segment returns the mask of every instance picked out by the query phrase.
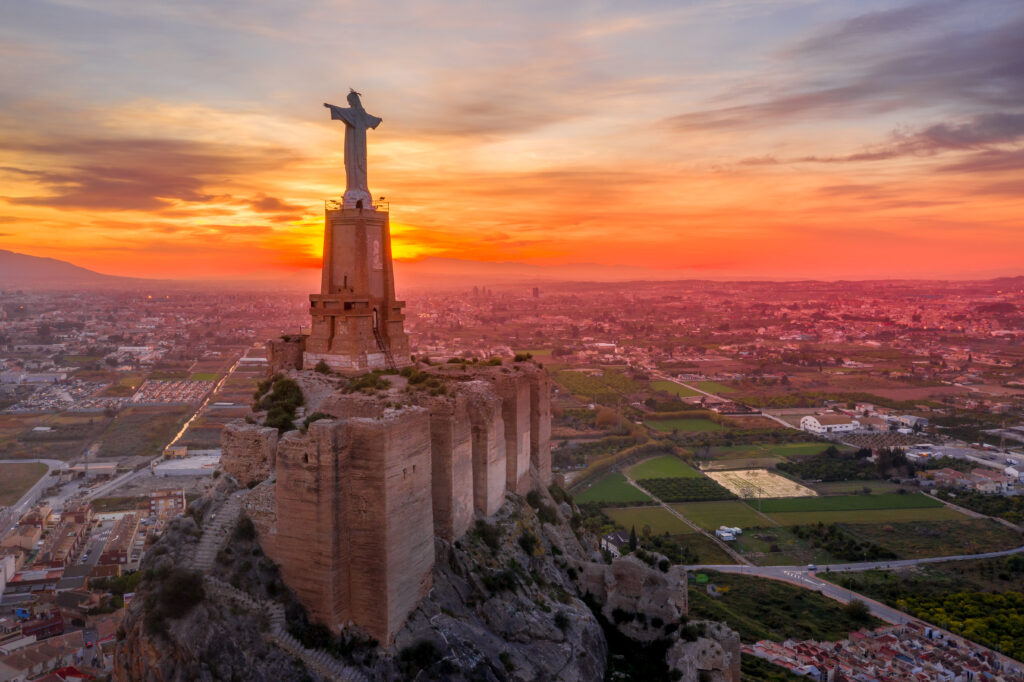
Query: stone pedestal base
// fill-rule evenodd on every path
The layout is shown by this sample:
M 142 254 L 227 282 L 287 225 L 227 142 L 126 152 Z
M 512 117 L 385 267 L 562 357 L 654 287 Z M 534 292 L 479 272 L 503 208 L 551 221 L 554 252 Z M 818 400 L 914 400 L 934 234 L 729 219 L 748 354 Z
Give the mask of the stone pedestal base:
M 303 366 L 308 369 L 312 369 L 321 361 L 325 362 L 332 370 L 345 373 L 363 373 L 378 369 L 388 369 L 384 352 L 349 355 L 307 352 L 303 356 Z M 395 368 L 401 368 L 411 364 L 409 355 L 394 356 Z

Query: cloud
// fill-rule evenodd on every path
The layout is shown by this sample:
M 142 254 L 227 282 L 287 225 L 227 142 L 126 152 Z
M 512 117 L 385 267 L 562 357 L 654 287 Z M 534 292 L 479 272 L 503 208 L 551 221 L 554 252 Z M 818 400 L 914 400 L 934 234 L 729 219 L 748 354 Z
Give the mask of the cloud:
M 54 159 L 53 165 L 61 170 L 40 171 L 22 168 L 6 168 L 44 186 L 47 195 L 9 197 L 8 202 L 13 204 L 67 208 L 152 211 L 166 208 L 178 202 L 197 203 L 208 202 L 216 197 L 206 187 L 211 181 L 228 176 L 245 174 L 282 167 L 296 158 L 287 150 L 212 144 L 178 139 L 148 139 L 60 138 L 46 141 L 8 144 L 13 150 Z
M 912 5 L 863 14 L 840 22 L 801 41 L 783 54 L 790 55 L 812 55 L 822 53 L 831 53 L 837 50 L 856 45 L 895 33 L 904 33 L 909 30 L 933 23 L 958 4 L 957 0 L 946 0 L 941 2 L 934 0 L 926 0 Z
M 678 130 L 691 131 L 736 128 L 754 128 L 795 122 L 800 119 L 825 116 L 851 119 L 905 109 L 958 105 L 976 110 L 992 107 L 1012 111 L 1024 106 L 1024 26 L 1024 12 L 1018 8 L 1014 15 L 996 26 L 983 29 L 962 29 L 950 35 L 933 36 L 907 44 L 895 40 L 889 48 L 851 63 L 840 49 L 831 50 L 823 43 L 808 64 L 802 64 L 798 56 L 790 66 L 795 73 L 812 73 L 783 86 L 777 95 L 757 101 L 684 113 L 665 119 L 668 125 Z

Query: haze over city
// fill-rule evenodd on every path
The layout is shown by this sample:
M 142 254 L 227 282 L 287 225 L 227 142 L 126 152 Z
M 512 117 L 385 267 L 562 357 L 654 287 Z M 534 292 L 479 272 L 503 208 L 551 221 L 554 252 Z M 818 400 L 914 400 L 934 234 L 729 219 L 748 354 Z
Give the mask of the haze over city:
M 394 254 L 401 262 L 434 257 L 536 265 L 597 264 L 584 278 L 619 279 L 642 268 L 649 279 L 984 277 L 1019 274 L 1024 242 L 1021 170 L 1024 9 L 1013 0 L 914 2 L 767 2 L 454 4 L 448 3 L 91 2 L 18 0 L 0 7 L 4 63 L 0 121 L 0 249 L 62 259 L 106 274 L 167 278 L 278 278 L 319 268 L 322 201 L 340 194 L 342 145 L 319 103 L 364 89 L 384 119 L 370 151 L 372 187 L 393 203 Z

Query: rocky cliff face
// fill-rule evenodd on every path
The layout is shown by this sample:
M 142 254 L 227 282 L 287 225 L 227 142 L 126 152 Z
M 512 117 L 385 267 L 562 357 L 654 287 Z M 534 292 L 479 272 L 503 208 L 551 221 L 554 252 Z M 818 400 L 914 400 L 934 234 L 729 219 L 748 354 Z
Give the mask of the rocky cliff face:
M 390 647 L 379 647 L 352 628 L 339 637 L 311 622 L 258 543 L 257 525 L 274 521 L 266 506 L 275 484 L 271 481 L 240 492 L 226 476 L 181 519 L 177 521 L 144 559 L 146 577 L 128 611 L 118 648 L 114 679 L 118 682 L 161 682 L 227 679 L 264 680 L 361 679 L 333 674 L 323 659 L 371 680 L 544 680 L 587 681 L 604 679 L 609 653 L 607 634 L 623 612 L 634 617 L 616 630 L 643 648 L 656 638 L 666 653 L 663 668 L 668 680 L 674 670 L 681 680 L 739 680 L 739 637 L 719 624 L 685 624 L 686 578 L 678 568 L 662 571 L 630 557 L 606 565 L 591 549 L 593 538 L 572 529 L 573 508 L 536 491 L 528 501 L 514 495 L 489 519 L 478 518 L 472 530 L 457 542 L 435 539 L 431 590 L 413 611 Z M 227 514 L 225 502 L 231 492 L 242 498 L 242 513 L 207 571 L 192 572 L 202 527 L 208 530 Z M 275 609 L 286 615 L 285 627 L 310 647 L 328 651 L 304 658 L 282 645 L 273 624 Z

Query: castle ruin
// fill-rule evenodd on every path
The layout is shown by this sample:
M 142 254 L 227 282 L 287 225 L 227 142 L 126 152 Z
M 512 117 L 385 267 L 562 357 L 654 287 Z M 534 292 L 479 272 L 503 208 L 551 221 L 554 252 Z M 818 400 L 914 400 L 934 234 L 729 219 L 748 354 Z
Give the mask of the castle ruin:
M 492 515 L 504 504 L 506 492 L 521 494 L 551 484 L 550 425 L 550 377 L 533 363 L 470 364 L 412 367 L 401 302 L 395 299 L 388 212 L 365 189 L 365 130 L 381 122 L 364 111 L 354 92 L 348 109 L 326 105 L 346 126 L 346 167 L 349 185 L 341 201 L 327 202 L 321 293 L 310 295 L 311 332 L 267 341 L 270 375 L 288 375 L 304 389 L 306 414 L 321 416 L 304 430 L 279 431 L 254 423 L 230 423 L 222 433 L 222 468 L 243 485 L 256 486 L 245 502 L 266 554 L 280 566 L 282 577 L 316 621 L 336 631 L 353 624 L 386 645 L 430 588 L 435 536 L 452 541 L 464 536 L 475 519 Z M 370 390 L 354 391 L 345 378 L 324 375 L 323 366 L 351 377 L 372 370 L 391 371 Z

